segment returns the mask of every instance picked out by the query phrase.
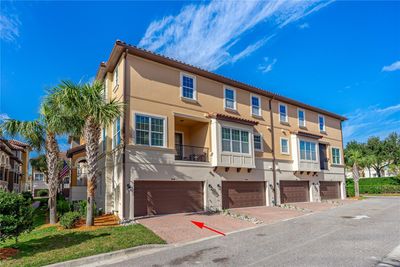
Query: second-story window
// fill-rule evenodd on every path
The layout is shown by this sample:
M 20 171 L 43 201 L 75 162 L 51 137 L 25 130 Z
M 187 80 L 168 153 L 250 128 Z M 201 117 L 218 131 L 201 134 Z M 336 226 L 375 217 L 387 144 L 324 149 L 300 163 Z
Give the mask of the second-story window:
M 196 81 L 194 76 L 192 76 L 185 74 L 181 74 L 181 96 L 188 99 L 196 100 Z
M 102 151 L 105 152 L 106 150 L 106 128 L 103 127 L 102 132 Z
M 138 113 L 135 117 L 136 144 L 142 145 L 162 147 L 164 146 L 164 118 L 160 118 L 151 116 L 143 115 L 138 115 Z
M 325 132 L 325 117 L 321 115 L 318 115 L 318 119 L 319 129 L 321 132 Z
M 254 134 L 254 148 L 256 151 L 260 151 L 264 150 L 262 148 L 262 138 L 260 134 Z
M 113 149 L 117 147 L 120 143 L 121 142 L 120 129 L 120 117 L 119 117 L 114 121 L 113 128 Z
M 260 102 L 260 97 L 256 96 L 252 95 L 254 96 L 251 96 L 251 113 L 252 115 L 261 116 Z
M 333 164 L 337 164 L 337 165 L 341 164 L 341 161 L 340 152 L 339 148 L 332 148 L 332 162 Z
M 107 88 L 108 84 L 107 79 L 106 77 L 103 82 L 103 100 L 106 101 L 107 99 L 107 90 L 108 86 Z
M 300 160 L 307 161 L 316 161 L 316 143 L 302 140 L 300 140 Z
M 226 87 L 224 91 L 225 101 L 225 108 L 229 109 L 236 110 L 236 94 L 234 89 L 227 88 Z
M 114 82 L 114 87 L 120 86 L 119 85 L 119 72 L 118 67 L 119 67 L 118 65 L 115 67 L 113 80 Z
M 223 127 L 222 130 L 222 151 L 224 152 L 228 152 L 243 153 L 248 154 L 249 152 L 249 132 L 241 130 L 236 129 L 232 129 Z
M 302 109 L 298 109 L 298 122 L 300 127 L 306 127 L 305 115 L 305 111 Z
M 279 108 L 280 122 L 287 123 L 288 121 L 287 105 L 281 103 L 280 105 L 279 103 Z
M 289 154 L 289 140 L 286 138 L 281 138 L 280 141 L 280 148 L 281 154 Z

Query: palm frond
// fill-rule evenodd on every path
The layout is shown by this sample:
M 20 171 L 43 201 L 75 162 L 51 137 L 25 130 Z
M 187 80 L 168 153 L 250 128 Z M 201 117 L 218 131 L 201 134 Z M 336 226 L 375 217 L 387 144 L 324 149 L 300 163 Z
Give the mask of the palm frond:
M 44 126 L 38 120 L 30 121 L 21 121 L 10 119 L 3 121 L 1 127 L 3 131 L 11 136 L 15 136 L 20 135 L 30 146 L 36 150 L 40 151 L 44 147 L 45 141 L 45 134 L 46 134 Z

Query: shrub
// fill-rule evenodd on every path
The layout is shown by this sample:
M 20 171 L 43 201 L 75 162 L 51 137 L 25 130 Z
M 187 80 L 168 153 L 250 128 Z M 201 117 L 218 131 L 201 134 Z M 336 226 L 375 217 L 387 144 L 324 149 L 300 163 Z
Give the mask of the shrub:
M 86 217 L 87 209 L 87 201 L 85 200 L 81 200 L 79 201 L 74 203 L 74 210 L 79 212 L 82 217 Z M 99 214 L 99 212 L 96 207 L 96 205 L 94 202 L 94 216 L 98 216 Z
M 80 219 L 81 216 L 80 216 L 79 212 L 71 211 L 73 212 L 68 212 L 63 215 L 60 219 L 60 223 L 65 229 L 69 229 L 73 228 Z
M 0 190 L 0 241 L 4 241 L 10 238 L 15 238 L 16 242 L 18 242 L 18 236 L 22 233 L 31 231 L 33 227 L 33 209 L 30 202 L 28 201 L 20 194 L 13 193 Z
M 22 192 L 21 194 L 24 198 L 25 200 L 30 201 L 31 204 L 33 201 L 33 197 L 31 192 L 25 191 L 26 192 Z
M 67 212 L 72 211 L 72 206 L 70 202 L 64 199 L 59 199 L 57 202 L 57 207 L 56 205 L 57 212 L 61 215 L 65 214 Z
M 37 191 L 37 196 L 42 197 L 48 196 L 48 190 L 46 189 L 42 189 Z

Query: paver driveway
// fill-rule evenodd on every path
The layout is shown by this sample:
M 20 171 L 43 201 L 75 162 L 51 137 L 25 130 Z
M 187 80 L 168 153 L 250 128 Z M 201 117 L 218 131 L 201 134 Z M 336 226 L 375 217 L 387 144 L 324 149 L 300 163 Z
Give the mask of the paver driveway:
M 203 222 L 208 226 L 225 233 L 228 233 L 243 229 L 254 227 L 258 225 L 251 222 L 221 214 L 205 213 L 183 213 L 181 214 L 174 214 L 138 219 L 138 222 L 150 229 L 162 238 L 169 243 L 178 243 L 191 241 L 216 235 L 215 233 L 205 229 L 201 229 L 190 222 L 197 221 Z M 295 210 L 277 207 L 255 207 L 231 209 L 230 212 L 237 215 L 241 215 L 256 219 L 260 221 L 264 224 L 269 224 L 301 216 L 309 212 L 320 211 L 333 208 L 339 205 L 325 202 L 323 203 L 296 203 L 290 205 L 305 209 L 307 210 Z M 343 203 L 352 203 L 348 202 L 343 201 Z
M 194 225 L 191 221 L 198 221 L 203 222 L 208 226 L 214 228 L 219 231 L 226 233 L 255 226 L 253 223 L 237 219 L 220 214 L 200 213 L 191 213 L 189 214 L 174 214 L 140 219 L 137 221 L 150 229 L 162 238 L 169 243 L 176 243 L 190 241 L 199 239 L 215 235 L 216 234 L 206 229 L 201 229 Z

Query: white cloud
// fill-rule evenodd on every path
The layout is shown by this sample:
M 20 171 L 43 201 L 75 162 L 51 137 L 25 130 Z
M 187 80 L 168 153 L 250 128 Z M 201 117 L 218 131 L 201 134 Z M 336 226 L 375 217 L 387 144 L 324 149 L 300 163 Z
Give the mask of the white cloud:
M 352 140 L 362 141 L 366 141 L 370 136 L 378 136 L 384 138 L 391 132 L 396 132 L 400 133 L 400 104 L 395 105 L 382 108 L 375 106 L 371 106 L 367 108 L 357 110 L 345 116 L 348 117 L 348 121 L 345 122 L 343 126 L 343 138 L 346 143 Z
M 7 119 L 9 119 L 11 118 L 7 115 L 9 114 L 4 113 L 0 113 L 0 122 L 1 122 Z
M 303 23 L 298 26 L 300 29 L 305 29 L 310 27 L 309 23 L 305 22 L 307 23 Z
M 385 65 L 382 69 L 382 71 L 390 72 L 393 71 L 400 70 L 400 61 L 397 61 L 395 62 L 390 65 L 386 66 Z
M 10 15 L 0 14 L 0 38 L 5 41 L 10 42 L 14 42 L 19 36 L 19 28 L 21 24 L 21 23 L 16 15 Z
M 264 59 L 264 63 L 259 66 L 258 69 L 263 73 L 267 73 L 271 71 L 272 71 L 273 67 L 277 61 L 277 60 L 275 57 L 271 62 L 268 57 L 265 57 Z
M 225 64 L 234 62 L 249 55 L 261 47 L 274 35 L 274 31 L 317 11 L 332 2 L 304 1 L 258 1 L 213 1 L 207 4 L 203 3 L 187 5 L 175 16 L 170 15 L 150 23 L 143 37 L 139 42 L 139 46 L 189 63 L 210 70 L 214 70 Z M 243 35 L 263 23 L 273 27 L 268 34 L 263 33 L 264 37 L 258 40 L 247 42 L 244 49 L 234 49 L 240 52 L 232 52 L 232 48 L 240 41 Z

